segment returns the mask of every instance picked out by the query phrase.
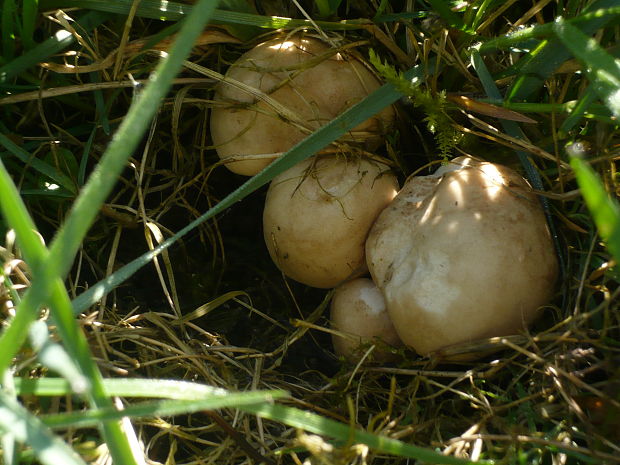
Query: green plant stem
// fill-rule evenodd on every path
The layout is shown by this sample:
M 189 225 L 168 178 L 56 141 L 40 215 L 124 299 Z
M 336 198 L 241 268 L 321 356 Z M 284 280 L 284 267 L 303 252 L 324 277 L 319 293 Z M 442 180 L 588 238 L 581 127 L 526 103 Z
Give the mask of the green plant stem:
M 606 191 L 602 183 L 594 170 L 583 160 L 577 157 L 571 157 L 570 164 L 574 171 L 581 191 L 586 204 L 592 215 L 598 230 L 601 237 L 606 243 L 607 248 L 617 262 L 620 263 L 620 204 L 612 199 Z
M 509 48 L 527 40 L 534 39 L 544 39 L 553 36 L 554 23 L 546 23 L 519 30 L 503 36 L 488 40 L 481 44 L 478 50 L 481 54 L 489 53 L 497 50 L 501 50 Z M 620 6 L 612 6 L 605 8 L 597 8 L 596 10 L 582 14 L 574 18 L 566 19 L 564 21 L 575 26 L 586 24 L 591 21 L 616 16 L 620 14 Z

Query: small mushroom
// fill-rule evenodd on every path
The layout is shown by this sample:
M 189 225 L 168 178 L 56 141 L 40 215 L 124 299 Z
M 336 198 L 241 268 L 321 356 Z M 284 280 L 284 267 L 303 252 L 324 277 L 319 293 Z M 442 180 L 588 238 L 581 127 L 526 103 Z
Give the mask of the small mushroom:
M 292 147 L 313 131 L 324 125 L 379 87 L 381 83 L 363 63 L 349 54 L 333 50 L 323 41 L 304 35 L 287 36 L 260 44 L 244 54 L 231 66 L 226 74 L 226 79 L 217 86 L 214 99 L 219 103 L 213 107 L 211 118 L 211 133 L 213 142 L 220 158 L 234 160 L 225 164 L 233 172 L 244 175 L 255 175 L 279 155 Z M 349 133 L 346 140 L 359 143 L 368 142 L 365 147 L 371 150 L 379 145 L 380 138 L 391 125 L 394 118 L 394 109 L 388 107 L 373 117 L 360 124 Z M 260 98 L 260 94 L 269 96 L 280 108 L 276 108 Z
M 332 288 L 349 278 L 366 273 L 364 245 L 370 227 L 383 208 L 396 196 L 398 185 L 395 176 L 389 172 L 389 167 L 381 162 L 373 159 L 349 156 L 322 156 L 309 158 L 273 179 L 267 193 L 263 217 L 264 238 L 272 259 L 284 274 L 297 281 L 313 287 Z
M 401 339 L 422 355 L 453 345 L 488 337 L 508 335 L 525 330 L 552 296 L 558 273 L 558 266 L 553 245 L 540 202 L 525 180 L 514 171 L 501 165 L 479 162 L 469 158 L 461 158 L 451 168 L 442 168 L 437 174 L 411 178 L 390 205 L 381 214 L 370 231 L 366 246 L 368 266 L 374 280 L 385 296 L 390 316 Z
M 388 315 L 383 296 L 372 280 L 365 278 L 358 278 L 340 285 L 335 291 L 331 303 L 331 327 L 345 335 L 333 334 L 332 337 L 335 353 L 351 361 L 357 361 L 363 353 L 360 349 L 361 345 L 371 342 L 376 339 L 389 346 L 396 347 L 403 346 Z M 373 359 L 377 361 L 389 361 L 393 355 L 386 349 L 385 345 L 379 345 L 373 352 Z

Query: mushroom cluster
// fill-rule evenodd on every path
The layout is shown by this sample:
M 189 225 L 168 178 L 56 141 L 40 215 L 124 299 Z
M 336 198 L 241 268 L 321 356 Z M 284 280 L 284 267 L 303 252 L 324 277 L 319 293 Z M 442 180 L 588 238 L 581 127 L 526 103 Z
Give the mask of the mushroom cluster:
M 338 155 L 315 155 L 274 178 L 267 193 L 263 215 L 264 241 L 275 264 L 283 273 L 294 280 L 316 288 L 335 288 L 331 311 L 333 342 L 336 353 L 352 361 L 361 356 L 360 345 L 381 341 L 372 352 L 375 360 L 388 361 L 392 352 L 381 349 L 405 344 L 423 356 L 453 345 L 493 336 L 502 336 L 525 330 L 552 296 L 559 269 L 540 201 L 520 174 L 504 166 L 460 157 L 431 175 L 411 177 L 401 190 L 388 162 L 365 151 L 374 149 L 394 121 L 394 110 L 389 107 L 352 130 L 339 144 Z M 261 43 L 232 65 L 217 88 L 211 119 L 211 135 L 219 156 L 233 173 L 255 175 L 280 154 L 381 86 L 379 81 L 359 58 L 306 35 L 294 35 Z

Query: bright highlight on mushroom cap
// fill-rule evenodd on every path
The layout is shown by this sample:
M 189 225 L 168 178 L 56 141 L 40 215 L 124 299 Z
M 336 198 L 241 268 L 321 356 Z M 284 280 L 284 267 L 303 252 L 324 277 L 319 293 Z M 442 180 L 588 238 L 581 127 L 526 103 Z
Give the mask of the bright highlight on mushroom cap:
M 547 303 L 552 296 L 558 272 L 558 266 L 553 245 L 539 201 L 523 178 L 504 166 L 469 160 L 461 168 L 453 171 L 442 170 L 439 175 L 410 178 L 389 207 L 384 210 L 372 228 L 366 244 L 368 266 L 373 278 L 385 296 L 389 313 L 402 340 L 423 355 L 451 345 L 488 337 L 507 335 L 523 331 L 537 316 L 539 307 Z
M 383 208 L 387 206 L 396 194 L 398 186 L 395 176 L 390 173 L 388 167 L 379 161 L 351 156 L 324 156 L 305 160 L 275 178 L 268 189 L 263 217 L 264 238 L 274 263 L 289 277 L 312 287 L 327 288 L 335 287 L 348 278 L 360 275 L 366 271 L 364 245 L 370 227 Z
M 226 73 L 226 78 L 242 83 L 246 86 L 245 90 L 226 82 L 219 83 L 214 99 L 221 103 L 214 107 L 211 116 L 211 131 L 213 142 L 221 159 L 233 157 L 243 160 L 225 164 L 228 168 L 239 174 L 254 175 L 285 151 L 365 97 L 382 84 L 361 62 L 349 55 L 335 53 L 322 41 L 301 35 L 295 35 L 273 40 L 260 44 L 243 55 Z M 393 123 L 394 109 L 388 108 L 356 127 L 345 139 L 364 144 L 370 149 L 379 145 L 381 137 Z M 280 108 L 275 108 L 248 90 L 247 86 L 273 99 Z

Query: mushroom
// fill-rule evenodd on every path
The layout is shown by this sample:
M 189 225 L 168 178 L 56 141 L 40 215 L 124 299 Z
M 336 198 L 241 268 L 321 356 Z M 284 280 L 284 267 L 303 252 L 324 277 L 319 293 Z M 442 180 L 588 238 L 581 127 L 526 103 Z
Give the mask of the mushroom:
M 333 333 L 332 337 L 335 353 L 351 361 L 357 361 L 361 355 L 360 346 L 378 339 L 382 342 L 373 352 L 373 358 L 378 361 L 387 361 L 393 357 L 385 345 L 397 347 L 402 345 L 387 312 L 385 301 L 381 292 L 369 278 L 358 278 L 340 285 L 335 291 L 331 303 L 331 327 L 345 335 Z
M 263 216 L 264 238 L 272 259 L 284 274 L 299 282 L 317 288 L 332 288 L 347 279 L 364 273 L 367 269 L 364 256 L 364 246 L 367 234 L 372 224 L 381 211 L 395 197 L 398 187 L 397 180 L 385 164 L 374 159 L 341 155 L 311 157 L 274 178 L 267 192 Z
M 231 66 L 226 74 L 226 79 L 217 86 L 214 99 L 219 103 L 213 108 L 211 118 L 211 133 L 213 142 L 220 158 L 235 160 L 225 164 L 233 172 L 244 175 L 254 175 L 264 168 L 281 153 L 286 151 L 306 137 L 310 133 L 328 122 L 378 88 L 382 84 L 363 63 L 345 52 L 337 52 L 322 41 L 303 35 L 294 35 L 275 39 L 260 44 L 244 54 Z M 392 123 L 394 116 L 393 108 L 389 107 L 357 126 L 348 136 L 348 140 L 354 142 L 368 142 L 365 148 L 372 150 L 379 145 L 381 136 Z
M 469 342 L 482 338 L 507 335 L 524 330 L 539 313 L 539 308 L 551 299 L 558 273 L 558 266 L 553 245 L 540 202 L 525 180 L 513 170 L 497 164 L 485 163 L 462 157 L 451 167 L 441 169 L 434 175 L 411 178 L 390 205 L 381 214 L 371 229 L 366 245 L 367 261 L 373 279 L 385 296 L 389 314 L 401 339 L 419 353 L 425 355 L 452 345 Z

